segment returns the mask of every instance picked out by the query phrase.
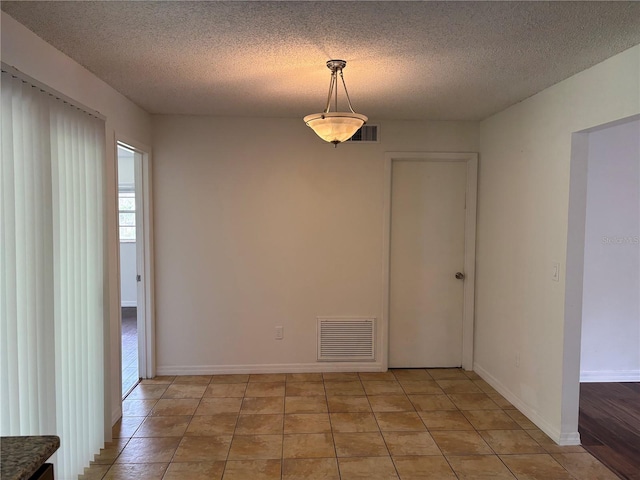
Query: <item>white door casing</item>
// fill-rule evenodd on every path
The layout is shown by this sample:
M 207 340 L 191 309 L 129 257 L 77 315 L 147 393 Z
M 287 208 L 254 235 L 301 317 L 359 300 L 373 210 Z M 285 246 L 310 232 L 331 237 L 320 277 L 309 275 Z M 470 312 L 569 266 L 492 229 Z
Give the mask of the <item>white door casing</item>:
M 387 153 L 385 168 L 384 249 L 383 326 L 387 348 L 382 354 L 382 363 L 388 367 L 461 366 L 471 370 L 473 362 L 473 342 L 477 168 L 477 153 Z M 457 271 L 464 272 L 465 281 L 454 278 Z

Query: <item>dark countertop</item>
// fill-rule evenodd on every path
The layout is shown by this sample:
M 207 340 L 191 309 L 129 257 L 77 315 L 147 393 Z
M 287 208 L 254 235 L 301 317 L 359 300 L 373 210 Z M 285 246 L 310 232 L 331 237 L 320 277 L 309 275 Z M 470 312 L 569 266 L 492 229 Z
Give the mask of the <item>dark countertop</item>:
M 58 436 L 22 436 L 20 437 L 0 437 L 1 448 L 0 457 L 0 478 L 3 480 L 25 480 L 30 478 L 60 446 L 60 440 Z

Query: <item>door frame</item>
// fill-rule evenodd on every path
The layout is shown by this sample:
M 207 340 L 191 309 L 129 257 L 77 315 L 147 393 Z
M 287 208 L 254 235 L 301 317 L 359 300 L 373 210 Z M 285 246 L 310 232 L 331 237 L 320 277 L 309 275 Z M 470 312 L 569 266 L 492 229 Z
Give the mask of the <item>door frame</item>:
M 138 327 L 139 363 L 139 377 L 144 378 L 153 378 L 156 372 L 155 357 L 155 332 L 153 239 L 153 227 L 151 179 L 151 148 L 127 137 L 116 133 L 116 152 L 119 143 L 141 155 L 141 162 L 135 162 L 136 218 L 136 256 L 137 270 L 142 277 L 137 288 L 138 301 L 143 303 L 137 307 L 143 311 L 138 314 L 138 318 L 143 318 L 142 328 Z M 118 364 L 120 385 L 122 381 L 122 370 L 120 349 L 118 349 Z M 120 261 L 118 257 L 118 285 L 120 285 L 120 273 L 119 269 Z M 138 233 L 142 233 L 142 240 L 138 241 Z M 118 300 L 120 304 L 120 289 L 118 289 Z M 119 315 L 121 329 L 121 311 Z M 116 179 L 117 177 L 117 161 L 116 163 Z M 119 336 L 121 339 L 121 330 Z
M 462 367 L 466 370 L 473 370 L 475 286 L 476 215 L 477 207 L 477 186 L 478 154 L 469 152 L 452 153 L 420 152 L 386 152 L 385 157 L 384 173 L 383 222 L 383 279 L 382 306 L 383 317 L 382 334 L 383 338 L 382 363 L 385 368 L 389 367 L 390 284 L 391 201 L 392 187 L 392 170 L 394 161 L 455 162 L 465 162 L 467 167 L 466 192 L 464 259 L 463 322 L 462 345 Z

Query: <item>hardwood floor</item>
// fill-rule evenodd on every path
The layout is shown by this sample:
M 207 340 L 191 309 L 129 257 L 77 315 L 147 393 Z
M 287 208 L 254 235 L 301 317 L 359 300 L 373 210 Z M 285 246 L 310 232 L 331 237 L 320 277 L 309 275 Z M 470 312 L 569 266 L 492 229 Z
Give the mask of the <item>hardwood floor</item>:
M 640 383 L 582 383 L 580 387 L 580 405 L 579 428 L 583 448 L 607 466 L 621 478 L 628 480 L 640 480 Z

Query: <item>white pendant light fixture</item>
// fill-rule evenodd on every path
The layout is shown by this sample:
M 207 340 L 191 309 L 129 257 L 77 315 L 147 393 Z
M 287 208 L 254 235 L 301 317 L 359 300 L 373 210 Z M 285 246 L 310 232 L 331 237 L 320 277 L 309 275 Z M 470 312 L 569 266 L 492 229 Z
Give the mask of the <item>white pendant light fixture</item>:
M 346 65 L 346 61 L 342 60 L 329 60 L 326 65 L 331 71 L 331 78 L 326 108 L 322 113 L 311 114 L 304 117 L 304 122 L 322 139 L 335 145 L 345 141 L 352 137 L 356 132 L 360 128 L 367 122 L 368 118 L 364 115 L 355 113 L 352 107 L 342 72 Z M 338 73 L 341 79 L 350 112 L 338 112 L 337 107 Z M 335 112 L 330 112 L 331 100 L 333 94 L 335 102 Z

